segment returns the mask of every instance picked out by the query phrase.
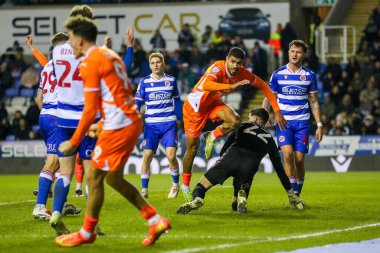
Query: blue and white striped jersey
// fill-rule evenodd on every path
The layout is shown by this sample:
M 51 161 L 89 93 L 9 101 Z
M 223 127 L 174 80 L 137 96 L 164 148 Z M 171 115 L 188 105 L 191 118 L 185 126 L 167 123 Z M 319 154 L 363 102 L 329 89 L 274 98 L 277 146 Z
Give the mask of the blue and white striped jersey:
M 315 73 L 304 67 L 300 68 L 295 74 L 285 65 L 274 72 L 270 81 L 270 87 L 273 93 L 277 94 L 277 99 L 280 109 L 286 120 L 310 120 L 310 110 L 308 102 L 309 94 L 312 93 L 317 92 L 317 83 Z
M 41 89 L 43 93 L 43 103 L 40 115 L 51 115 L 55 116 L 56 115 L 58 99 L 58 94 L 56 85 L 56 81 L 55 77 L 53 73 L 53 64 L 51 59 L 45 66 L 41 72 L 40 82 L 39 89 Z
M 175 78 L 169 75 L 165 74 L 162 78 L 158 80 L 151 75 L 147 76 L 140 81 L 137 91 L 135 95 L 135 99 L 146 103 L 145 122 L 148 124 L 166 123 L 169 122 L 177 121 L 177 117 L 175 111 L 175 106 L 174 99 L 179 97 L 179 94 Z

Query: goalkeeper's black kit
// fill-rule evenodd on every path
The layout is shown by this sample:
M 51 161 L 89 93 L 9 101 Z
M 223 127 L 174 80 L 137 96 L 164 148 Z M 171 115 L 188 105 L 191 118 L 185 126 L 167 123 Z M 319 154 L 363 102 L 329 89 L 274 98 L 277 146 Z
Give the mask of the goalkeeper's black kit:
M 230 134 L 220 153 L 220 158 L 204 175 L 213 185 L 222 184 L 227 179 L 232 176 L 234 179 L 234 196 L 237 196 L 237 192 L 241 189 L 244 189 L 248 196 L 251 183 L 255 174 L 258 171 L 260 163 L 263 157 L 268 153 L 276 172 L 285 190 L 290 190 L 291 186 L 288 178 L 285 173 L 281 162 L 281 158 L 276 144 L 273 138 L 266 128 L 252 122 L 243 122 L 235 131 Z

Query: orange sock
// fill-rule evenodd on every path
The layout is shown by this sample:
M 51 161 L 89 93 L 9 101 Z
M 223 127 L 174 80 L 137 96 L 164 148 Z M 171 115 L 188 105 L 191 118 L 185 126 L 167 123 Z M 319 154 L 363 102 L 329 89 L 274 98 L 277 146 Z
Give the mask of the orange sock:
M 86 213 L 84 219 L 83 227 L 82 227 L 86 232 L 93 233 L 95 230 L 95 228 L 99 220 L 99 218 L 92 217 L 90 216 Z
M 183 185 L 188 186 L 189 186 L 191 179 L 192 175 L 191 171 L 190 173 L 183 173 L 182 176 L 182 181 Z
M 80 162 L 82 161 L 77 161 L 80 159 L 78 159 L 79 157 L 77 156 L 75 167 L 75 171 L 76 183 L 81 183 L 83 182 L 84 168 L 82 163 Z
M 225 135 L 221 130 L 221 129 L 222 128 L 218 127 L 212 131 L 212 133 L 216 139 Z
M 140 212 L 141 216 L 148 220 L 149 219 L 153 217 L 157 214 L 155 209 L 149 204 L 148 204 L 140 210 Z

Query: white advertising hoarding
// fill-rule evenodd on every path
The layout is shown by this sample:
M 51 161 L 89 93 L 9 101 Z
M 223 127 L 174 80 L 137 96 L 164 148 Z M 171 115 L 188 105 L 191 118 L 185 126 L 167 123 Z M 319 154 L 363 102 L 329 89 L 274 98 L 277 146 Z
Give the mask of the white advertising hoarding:
M 112 36 L 114 43 L 114 49 L 119 50 L 121 44 L 125 39 L 125 31 L 129 25 L 133 26 L 135 30 L 135 37 L 141 39 L 145 49 L 149 50 L 152 48 L 149 42 L 155 30 L 159 29 L 164 37 L 167 41 L 167 49 L 173 50 L 178 48 L 177 37 L 182 25 L 186 23 L 190 25 L 193 32 L 199 37 L 204 31 L 206 25 L 210 25 L 214 30 L 218 29 L 221 20 L 220 16 L 225 16 L 229 10 L 237 8 L 257 8 L 261 10 L 264 16 L 269 15 L 268 20 L 270 24 L 270 32 L 274 31 L 278 23 L 284 24 L 289 21 L 290 12 L 288 3 L 242 3 L 236 4 L 214 3 L 172 4 L 162 4 L 126 5 L 103 6 L 95 5 L 93 7 L 100 33 L 98 37 L 98 43 L 101 44 L 105 35 Z M 0 10 L 0 21 L 2 28 L 2 36 L 0 46 L 0 52 L 4 52 L 6 48 L 12 45 L 13 41 L 18 40 L 21 45 L 25 47 L 25 36 L 31 34 L 34 38 L 35 43 L 45 54 L 48 50 L 50 37 L 57 32 L 63 31 L 63 24 L 67 17 L 72 6 L 66 6 L 36 7 L 24 8 L 4 9 Z M 252 47 L 253 45 L 246 45 Z

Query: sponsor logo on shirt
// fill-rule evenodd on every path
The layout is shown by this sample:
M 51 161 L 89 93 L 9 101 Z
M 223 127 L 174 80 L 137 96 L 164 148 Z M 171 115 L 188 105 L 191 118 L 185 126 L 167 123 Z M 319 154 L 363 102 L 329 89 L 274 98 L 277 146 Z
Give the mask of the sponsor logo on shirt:
M 149 95 L 149 100 L 162 100 L 169 99 L 171 98 L 171 94 L 167 92 L 163 92 L 161 91 L 159 92 L 154 92 L 150 94 Z
M 218 67 L 214 67 L 212 70 L 213 73 L 216 73 L 220 71 L 220 68 Z
M 286 95 L 305 95 L 307 92 L 307 88 L 302 87 L 298 86 L 286 86 L 282 88 L 282 93 Z

